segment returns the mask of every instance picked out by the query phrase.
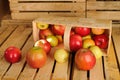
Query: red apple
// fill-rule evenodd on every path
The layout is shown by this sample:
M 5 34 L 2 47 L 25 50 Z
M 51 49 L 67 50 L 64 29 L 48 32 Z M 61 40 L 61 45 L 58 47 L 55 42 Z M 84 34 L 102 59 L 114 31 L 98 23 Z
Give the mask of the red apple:
M 70 36 L 74 35 L 75 33 L 73 29 L 71 29 L 70 34 Z
M 40 68 L 44 66 L 47 60 L 47 56 L 45 50 L 39 47 L 33 47 L 29 49 L 26 55 L 26 60 L 29 66 L 31 66 L 33 68 Z
M 73 34 L 75 35 L 70 36 L 70 44 L 69 42 L 70 46 L 70 50 L 75 52 L 76 51 L 81 48 L 82 48 L 82 37 L 80 35 L 76 34 Z
M 84 27 L 75 27 L 75 33 L 80 34 L 78 35 L 84 36 L 89 35 L 91 31 L 90 28 Z
M 49 28 L 41 30 L 39 32 L 39 38 L 41 39 L 42 38 L 43 39 L 50 35 L 54 35 L 53 34 Z
M 64 35 L 65 27 L 66 26 L 60 25 L 52 25 L 52 32 L 57 35 Z
M 41 39 L 39 40 L 36 42 L 35 42 L 34 46 L 37 46 L 42 48 L 46 51 L 47 55 L 50 51 L 51 49 L 51 46 L 49 42 L 45 39 Z
M 101 34 L 103 35 L 95 35 L 93 38 L 95 42 L 95 45 L 99 46 L 100 48 L 105 49 L 108 47 L 108 36 L 105 34 Z
M 89 49 L 83 48 L 81 49 L 80 49 L 76 52 L 75 57 L 75 63 L 78 68 L 78 69 L 83 70 L 88 70 L 92 69 L 95 65 L 96 61 L 96 59 L 94 55 Z
M 4 56 L 6 60 L 7 61 L 11 63 L 15 63 L 19 61 L 20 61 L 21 57 L 21 52 L 19 48 L 12 46 L 11 46 L 7 48 L 4 53 Z

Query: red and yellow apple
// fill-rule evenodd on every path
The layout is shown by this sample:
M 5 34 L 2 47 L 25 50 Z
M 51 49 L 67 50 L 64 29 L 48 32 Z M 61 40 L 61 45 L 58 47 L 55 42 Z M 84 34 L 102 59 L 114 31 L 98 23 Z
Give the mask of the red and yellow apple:
M 47 60 L 47 56 L 45 50 L 39 47 L 33 47 L 29 49 L 26 55 L 26 58 L 27 64 L 33 68 L 40 68 L 44 66 Z
M 83 48 L 88 48 L 95 45 L 95 43 L 93 39 L 88 38 L 88 39 L 83 40 Z
M 90 50 L 86 48 L 81 48 L 83 49 L 80 49 L 76 52 L 75 57 L 75 63 L 78 69 L 83 70 L 88 70 L 92 69 L 95 65 L 96 63 L 96 59 L 94 55 Z
M 39 40 L 36 42 L 35 42 L 34 46 L 37 46 L 42 48 L 46 51 L 47 55 L 50 51 L 51 49 L 51 46 L 49 42 L 45 39 L 41 39 Z
M 51 29 L 54 34 L 57 35 L 64 35 L 65 27 L 66 26 L 60 25 L 52 25 L 51 27 L 53 28 Z
M 39 36 L 40 40 L 41 38 L 45 39 L 47 36 L 52 35 L 53 35 L 53 34 L 49 28 L 42 30 L 39 31 Z

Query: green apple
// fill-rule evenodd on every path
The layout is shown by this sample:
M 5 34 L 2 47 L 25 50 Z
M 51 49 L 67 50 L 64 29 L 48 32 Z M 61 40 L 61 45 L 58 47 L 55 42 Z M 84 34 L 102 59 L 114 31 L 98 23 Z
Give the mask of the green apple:
M 53 35 L 48 35 L 50 36 L 47 36 L 46 40 L 49 42 L 52 47 L 54 47 L 58 45 L 58 38 L 57 37 Z
M 89 39 L 87 38 L 91 39 L 91 35 L 87 35 L 87 36 L 82 37 L 82 40 Z
M 36 24 L 39 29 L 47 29 L 49 26 L 49 24 L 37 22 Z
M 96 58 L 97 59 L 101 58 L 103 54 L 102 50 L 97 46 L 91 46 L 90 49 L 92 51 Z
M 95 45 L 95 44 L 94 40 L 90 39 L 91 38 L 86 38 L 88 39 L 83 40 L 83 48 L 88 48 Z
M 62 63 L 66 62 L 68 60 L 69 56 L 69 52 L 64 49 L 57 49 L 54 54 L 54 57 L 57 62 Z

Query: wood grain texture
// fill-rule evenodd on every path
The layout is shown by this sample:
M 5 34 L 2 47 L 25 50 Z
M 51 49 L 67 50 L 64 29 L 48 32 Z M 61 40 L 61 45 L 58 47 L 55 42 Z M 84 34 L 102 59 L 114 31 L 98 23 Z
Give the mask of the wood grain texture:
M 118 60 L 116 60 L 114 48 L 112 42 L 111 42 L 109 54 L 108 56 L 104 57 L 105 73 L 106 80 L 120 80 L 120 76 L 118 67 L 116 61 Z
M 116 20 L 120 20 L 120 11 L 87 11 L 87 18 L 101 19 L 105 19 Z
M 119 27 L 117 27 L 113 28 L 112 32 L 113 42 L 114 40 L 114 45 L 116 53 L 116 55 L 118 60 L 119 70 L 120 68 L 120 46 L 119 48 L 120 44 L 120 41 L 119 43 L 120 37 L 120 24 Z
M 2 54 L 0 54 L 1 55 L 3 56 L 4 54 L 3 53 L 7 47 L 8 48 L 10 46 L 15 46 L 19 48 L 21 48 L 24 44 L 25 41 L 31 32 L 31 28 L 26 28 L 28 27 L 20 26 L 22 27 L 18 27 L 12 34 L 13 35 L 10 35 L 9 39 L 7 39 L 4 43 L 4 45 L 3 43 L 0 49 L 1 52 L 2 50 Z M 0 80 L 2 77 L 6 72 L 10 65 L 10 63 L 6 62 L 7 61 L 3 58 L 1 58 L 0 63 L 1 67 L 0 65 Z M 21 35 L 20 36 L 20 34 L 21 34 Z M 19 41 L 19 42 L 18 43 L 18 41 Z
M 87 1 L 87 10 L 120 10 L 120 1 Z

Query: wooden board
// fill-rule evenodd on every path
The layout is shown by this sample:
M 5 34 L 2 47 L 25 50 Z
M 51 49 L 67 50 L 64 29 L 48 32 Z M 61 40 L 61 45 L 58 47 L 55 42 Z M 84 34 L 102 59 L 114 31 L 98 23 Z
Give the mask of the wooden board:
M 97 80 L 120 80 L 120 74 L 119 76 L 120 71 L 120 67 L 119 50 L 119 39 L 120 41 L 119 35 L 118 37 L 120 31 L 119 27 L 113 27 L 112 40 L 110 47 L 109 55 L 107 56 L 105 56 L 96 61 L 96 64 L 94 68 L 88 71 L 86 71 L 78 70 L 74 62 L 74 55 L 71 54 L 69 60 L 65 63 L 62 64 L 55 61 L 52 56 L 53 53 L 51 53 L 51 57 L 49 54 L 48 57 L 47 62 L 45 66 L 39 69 L 34 69 L 29 66 L 26 62 L 26 60 L 25 56 L 29 48 L 31 48 L 34 44 L 32 32 L 32 27 L 27 25 L 21 26 L 22 25 L 17 25 L 13 27 L 13 26 L 0 27 L 0 36 L 7 34 L 5 37 L 1 37 L 0 40 L 1 40 L 0 53 L 0 80 Z M 3 56 L 4 55 L 4 51 L 8 46 L 12 46 L 10 45 L 14 45 L 22 50 L 22 58 L 20 62 L 13 64 L 7 63 Z M 7 31 L 8 33 L 5 32 Z

